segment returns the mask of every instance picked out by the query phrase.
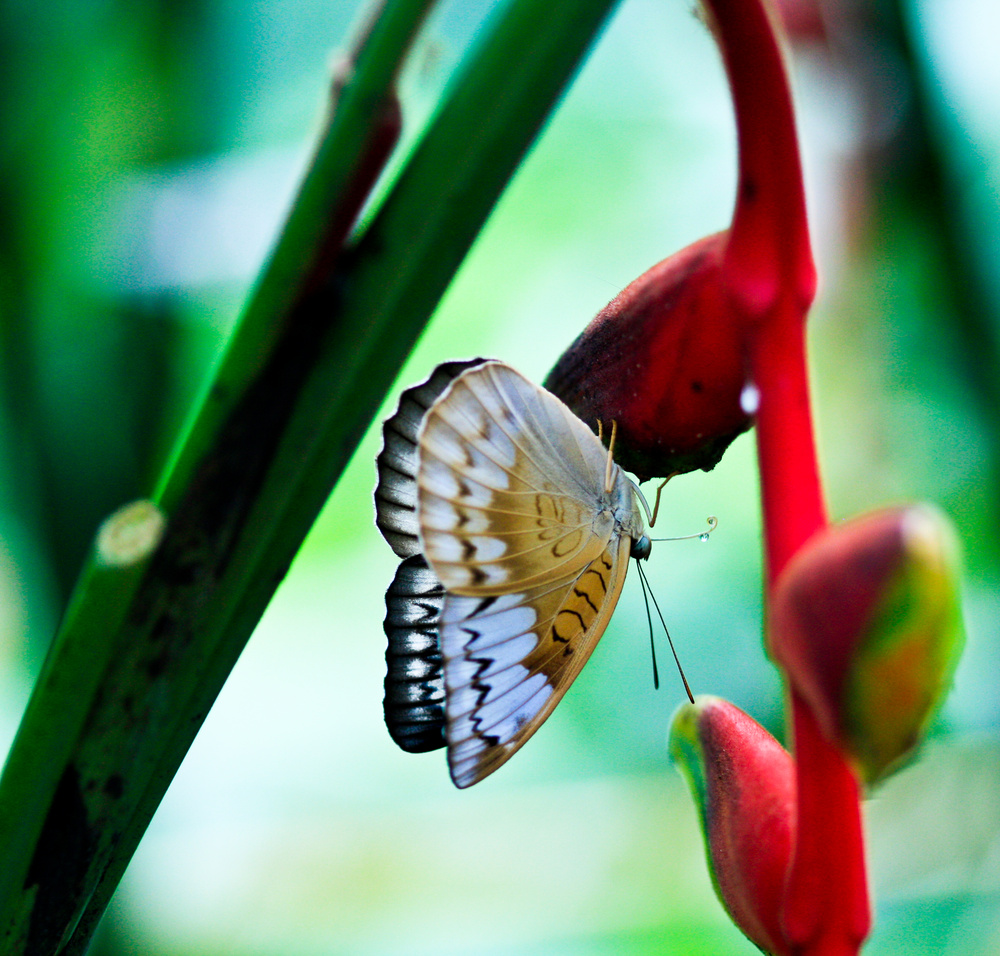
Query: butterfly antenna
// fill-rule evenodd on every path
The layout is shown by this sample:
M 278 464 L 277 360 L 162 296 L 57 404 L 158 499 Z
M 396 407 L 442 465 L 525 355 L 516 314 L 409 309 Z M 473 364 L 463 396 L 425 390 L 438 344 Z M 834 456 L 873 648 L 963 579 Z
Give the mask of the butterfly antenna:
M 718 526 L 718 518 L 714 515 L 707 518 L 707 522 L 709 526 L 708 530 L 687 535 L 663 538 L 649 540 L 656 542 L 663 541 L 675 541 L 695 539 L 696 538 L 702 541 L 707 541 L 710 535 Z
M 638 559 L 636 559 L 636 566 L 638 570 L 647 616 L 651 653 L 654 684 L 654 689 L 658 690 L 659 686 L 659 682 L 658 669 L 656 660 L 655 647 L 651 614 L 649 603 L 649 598 L 647 592 L 649 586 L 641 566 Z
M 608 447 L 608 451 L 605 475 L 605 482 L 604 489 L 607 494 L 613 489 L 612 474 L 612 469 L 614 464 L 613 457 L 613 453 L 617 432 L 617 420 L 612 419 L 612 429 Z
M 655 598 L 655 595 L 645 579 L 645 575 L 637 561 L 639 569 L 640 577 L 649 589 L 649 595 L 652 599 L 653 603 L 665 632 L 681 679 L 689 700 L 693 705 L 694 698 L 680 662 L 664 619 Z

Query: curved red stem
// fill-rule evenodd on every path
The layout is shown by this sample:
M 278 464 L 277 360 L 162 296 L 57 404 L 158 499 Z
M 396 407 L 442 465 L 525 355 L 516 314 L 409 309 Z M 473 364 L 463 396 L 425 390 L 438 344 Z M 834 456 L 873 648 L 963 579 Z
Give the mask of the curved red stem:
M 799 821 L 795 851 L 786 889 L 782 916 L 784 933 L 794 952 L 808 953 L 812 956 L 852 956 L 858 952 L 870 929 L 870 919 L 858 781 L 839 750 L 824 737 L 809 707 L 793 691 L 791 703 L 794 729 Z
M 709 0 L 735 103 L 739 141 L 739 191 L 724 259 L 724 278 L 734 315 L 745 331 L 751 400 L 758 400 L 756 426 L 769 594 L 788 561 L 827 521 L 812 428 L 805 346 L 805 318 L 815 292 L 816 278 L 808 231 L 802 177 L 791 96 L 776 36 L 761 0 Z M 845 956 L 857 952 L 868 931 L 869 913 L 857 779 L 839 750 L 823 737 L 810 711 L 793 691 L 792 700 L 798 800 L 796 843 L 780 916 L 791 952 Z
M 732 291 L 749 316 L 765 317 L 781 299 L 790 299 L 799 307 L 803 320 L 815 294 L 816 276 L 808 230 L 803 182 L 792 100 L 780 48 L 765 7 L 759 0 L 709 0 L 733 95 L 739 143 L 739 180 L 736 205 L 727 245 L 726 263 Z
M 808 384 L 804 318 L 786 304 L 759 329 L 750 346 L 750 372 L 759 397 L 756 425 L 757 456 L 760 475 L 767 579 L 769 591 L 788 562 L 810 537 L 827 526 L 827 517 L 814 441 Z

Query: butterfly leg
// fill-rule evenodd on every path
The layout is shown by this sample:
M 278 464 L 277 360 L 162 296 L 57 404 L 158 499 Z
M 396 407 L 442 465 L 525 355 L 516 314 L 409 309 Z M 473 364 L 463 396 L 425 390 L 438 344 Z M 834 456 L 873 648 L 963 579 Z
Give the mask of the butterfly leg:
M 649 520 L 649 525 L 651 529 L 654 526 L 658 512 L 662 490 L 670 479 L 676 476 L 679 472 L 675 472 L 663 479 L 657 488 L 652 515 Z

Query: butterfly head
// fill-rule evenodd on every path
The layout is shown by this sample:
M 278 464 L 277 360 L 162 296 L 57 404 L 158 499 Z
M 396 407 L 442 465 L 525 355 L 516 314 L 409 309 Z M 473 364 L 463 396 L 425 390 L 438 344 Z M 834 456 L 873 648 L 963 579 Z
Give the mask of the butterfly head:
M 651 553 L 651 540 L 644 532 L 640 535 L 632 539 L 630 554 L 631 557 L 638 560 L 644 560 L 648 559 Z

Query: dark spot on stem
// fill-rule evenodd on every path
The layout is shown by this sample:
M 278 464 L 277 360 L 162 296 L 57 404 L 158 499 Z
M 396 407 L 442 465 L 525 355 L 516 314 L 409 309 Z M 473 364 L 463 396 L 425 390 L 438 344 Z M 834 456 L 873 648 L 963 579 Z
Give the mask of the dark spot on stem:
M 159 654 L 146 662 L 146 671 L 148 678 L 152 681 L 159 679 L 165 671 L 170 660 L 170 655 L 165 652 Z
M 124 791 L 124 780 L 120 774 L 115 773 L 109 776 L 105 782 L 103 788 L 104 793 L 112 799 L 120 799 Z

